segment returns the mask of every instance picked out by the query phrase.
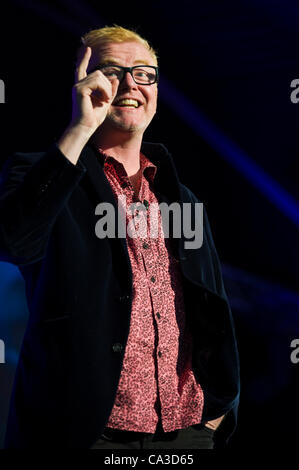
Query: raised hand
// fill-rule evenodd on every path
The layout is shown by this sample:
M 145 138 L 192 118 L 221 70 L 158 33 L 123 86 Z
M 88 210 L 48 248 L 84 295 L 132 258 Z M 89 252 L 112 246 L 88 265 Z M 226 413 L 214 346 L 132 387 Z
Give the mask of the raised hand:
M 117 82 L 111 83 L 99 69 L 87 75 L 87 70 L 91 54 L 91 47 L 86 47 L 83 51 L 83 56 L 77 67 L 75 75 L 75 83 L 72 90 L 72 101 L 73 105 L 72 114 L 72 125 L 79 125 L 87 128 L 94 132 L 105 119 L 109 108 L 117 92 Z
M 83 49 L 83 54 L 81 59 L 78 63 L 75 74 L 75 83 L 72 89 L 72 117 L 69 125 L 57 143 L 59 148 L 66 158 L 67 158 L 74 164 L 76 164 L 83 148 L 92 135 L 105 119 L 109 108 L 114 99 L 117 92 L 118 82 L 112 84 L 104 75 L 101 71 L 97 70 L 87 75 L 87 70 L 91 54 L 91 48 L 87 47 Z

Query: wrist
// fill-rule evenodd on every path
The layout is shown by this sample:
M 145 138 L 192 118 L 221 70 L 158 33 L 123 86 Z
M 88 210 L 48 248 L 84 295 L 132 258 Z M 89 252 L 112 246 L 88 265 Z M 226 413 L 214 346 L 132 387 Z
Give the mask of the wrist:
M 64 134 L 67 134 L 66 133 L 71 135 L 78 140 L 80 140 L 85 143 L 87 143 L 87 142 L 93 133 L 94 133 L 95 129 L 92 128 L 77 122 L 71 122 L 66 129 Z
M 93 132 L 77 124 L 76 125 L 70 124 L 66 129 L 63 134 L 57 142 L 59 148 L 66 158 L 67 158 L 74 164 L 76 164 L 81 153 L 81 152 L 88 141 Z
M 212 420 L 210 420 L 204 423 L 206 427 L 210 428 L 211 429 L 216 430 L 219 426 L 223 419 L 224 419 L 225 415 L 222 415 L 222 416 L 216 419 Z

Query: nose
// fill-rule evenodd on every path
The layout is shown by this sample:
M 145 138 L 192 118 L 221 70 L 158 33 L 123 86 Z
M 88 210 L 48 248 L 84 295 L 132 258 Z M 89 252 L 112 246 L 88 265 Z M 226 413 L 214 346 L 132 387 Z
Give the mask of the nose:
M 125 72 L 125 73 L 121 82 L 119 86 L 120 87 L 137 88 L 137 85 L 134 80 L 130 72 Z

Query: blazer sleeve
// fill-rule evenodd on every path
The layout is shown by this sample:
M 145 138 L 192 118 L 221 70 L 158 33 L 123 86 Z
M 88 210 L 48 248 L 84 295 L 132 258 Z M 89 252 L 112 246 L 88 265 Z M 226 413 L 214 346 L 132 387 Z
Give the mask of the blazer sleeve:
M 207 213 L 204 205 L 203 210 L 203 217 L 204 239 L 207 246 L 207 250 L 209 254 L 208 258 L 213 268 L 213 279 L 211 279 L 211 284 L 215 293 L 225 302 L 227 315 L 224 327 L 222 340 L 215 354 L 214 361 L 214 369 L 210 363 L 210 368 L 207 372 L 207 383 L 212 378 L 212 382 L 217 378 L 216 385 L 207 384 L 205 395 L 206 401 L 203 414 L 203 419 L 210 420 L 225 414 L 225 418 L 221 423 L 215 434 L 215 442 L 218 447 L 225 446 L 235 430 L 237 424 L 238 412 L 240 397 L 240 368 L 238 347 L 236 338 L 234 321 L 228 297 L 225 288 L 222 273 L 221 265 L 214 241 Z M 192 202 L 201 202 L 192 191 L 187 188 Z M 225 399 L 228 404 L 222 412 L 218 411 L 221 409 L 221 399 Z M 213 304 L 215 308 L 219 308 L 219 304 Z M 219 402 L 219 390 L 222 389 Z
M 221 370 L 220 376 L 222 381 L 226 381 L 229 389 L 231 390 L 231 403 L 229 411 L 225 413 L 225 418 L 221 423 L 215 434 L 215 443 L 218 448 L 225 447 L 237 426 L 241 384 L 240 381 L 240 365 L 238 347 L 235 329 L 235 325 L 228 297 L 225 288 L 222 274 L 221 265 L 213 238 L 211 229 L 206 210 L 204 208 L 204 225 L 211 254 L 212 261 L 214 266 L 215 278 L 218 293 L 222 298 L 226 300 L 229 321 L 226 324 L 226 332 L 220 352 L 219 357 L 219 363 Z
M 44 256 L 51 229 L 59 213 L 66 203 L 72 192 L 86 171 L 86 169 L 79 159 L 76 166 L 66 158 L 55 142 L 46 152 L 38 153 L 15 153 L 6 160 L 0 175 L 0 260 L 19 265 L 25 265 L 38 261 Z

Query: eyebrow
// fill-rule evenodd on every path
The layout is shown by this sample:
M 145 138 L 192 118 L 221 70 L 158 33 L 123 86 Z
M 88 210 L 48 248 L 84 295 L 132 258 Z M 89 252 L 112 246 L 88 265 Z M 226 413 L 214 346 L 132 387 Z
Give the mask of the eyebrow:
M 120 65 L 117 60 L 116 60 L 112 58 L 107 58 L 103 60 L 101 60 L 99 65 Z M 147 60 L 136 60 L 135 59 L 134 64 L 151 65 Z

